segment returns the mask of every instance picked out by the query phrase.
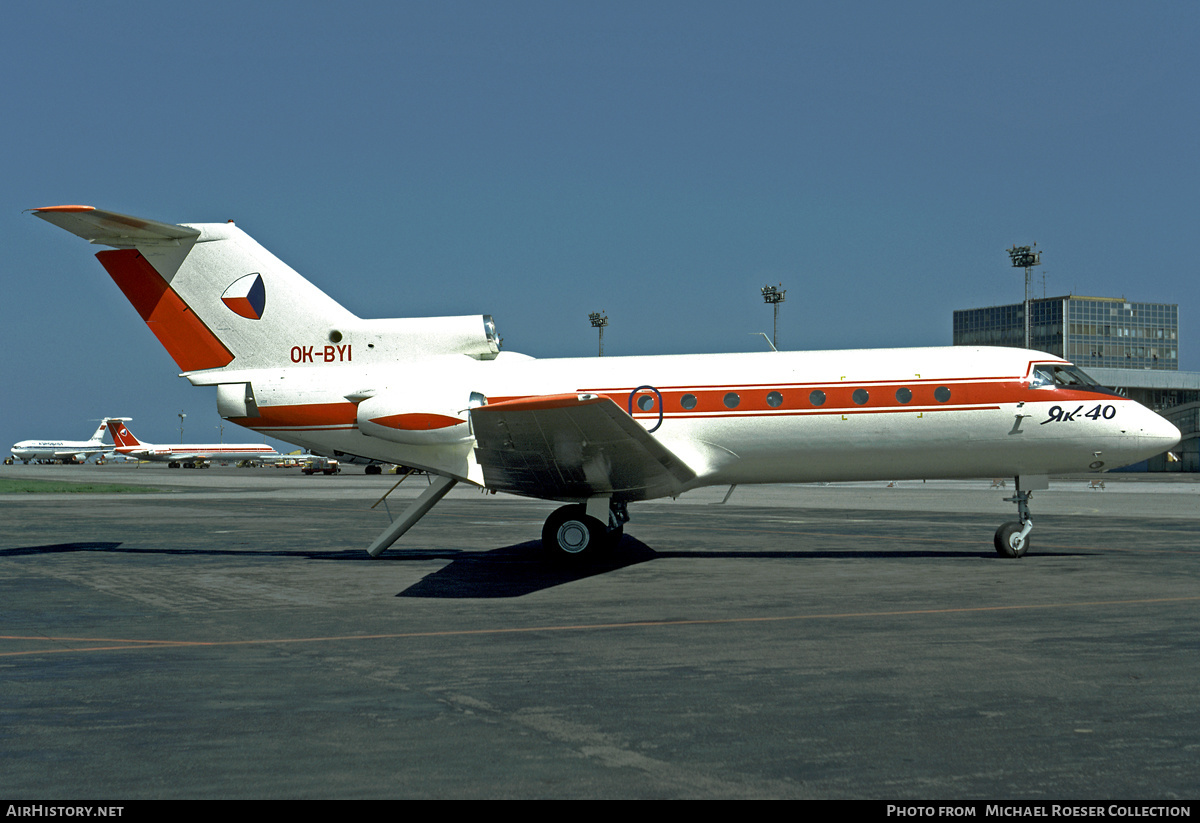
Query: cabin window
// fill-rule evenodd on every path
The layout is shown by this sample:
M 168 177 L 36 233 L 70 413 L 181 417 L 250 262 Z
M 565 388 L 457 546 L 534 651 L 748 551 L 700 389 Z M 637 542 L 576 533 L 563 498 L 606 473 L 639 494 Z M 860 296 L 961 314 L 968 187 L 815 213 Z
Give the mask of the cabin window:
M 909 403 L 913 397 L 911 390 L 907 388 L 901 388 L 896 391 L 895 396 L 898 402 L 905 404 Z
M 689 393 L 681 396 L 680 403 L 681 407 L 686 410 L 691 410 L 695 408 L 697 404 L 697 397 L 693 394 Z
M 724 404 L 727 408 L 732 409 L 737 408 L 740 403 L 740 398 L 738 394 L 734 392 L 730 392 L 724 395 Z
M 773 408 L 777 408 L 782 404 L 783 400 L 782 394 L 777 391 L 773 391 L 768 394 L 766 399 L 768 405 Z
M 951 396 L 950 389 L 944 386 L 940 386 L 935 389 L 934 396 L 936 401 L 940 403 L 948 402 Z
M 866 404 L 869 398 L 869 394 L 867 390 L 859 388 L 855 390 L 852 395 L 853 402 L 857 405 L 862 405 Z
M 826 396 L 824 392 L 820 390 L 815 390 L 810 393 L 809 398 L 810 403 L 814 406 L 822 406 L 826 401 Z
M 653 395 L 647 394 L 643 394 L 638 397 L 636 402 L 639 408 L 643 411 L 650 411 L 653 409 L 655 400 Z

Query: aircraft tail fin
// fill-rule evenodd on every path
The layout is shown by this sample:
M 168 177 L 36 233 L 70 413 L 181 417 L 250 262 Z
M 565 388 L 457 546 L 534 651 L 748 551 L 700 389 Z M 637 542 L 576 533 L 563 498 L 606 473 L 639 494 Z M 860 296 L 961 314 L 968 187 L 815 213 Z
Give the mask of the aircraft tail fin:
M 130 431 L 120 419 L 115 419 L 109 423 L 109 428 L 116 446 L 125 447 L 134 447 L 143 445 Z
M 488 316 L 382 320 L 361 320 L 229 222 L 173 225 L 83 206 L 58 206 L 32 210 L 34 215 L 94 243 L 114 247 L 96 256 L 183 372 L 382 362 L 448 353 L 490 358 L 498 352 L 498 339 Z M 221 382 L 204 378 L 192 382 Z

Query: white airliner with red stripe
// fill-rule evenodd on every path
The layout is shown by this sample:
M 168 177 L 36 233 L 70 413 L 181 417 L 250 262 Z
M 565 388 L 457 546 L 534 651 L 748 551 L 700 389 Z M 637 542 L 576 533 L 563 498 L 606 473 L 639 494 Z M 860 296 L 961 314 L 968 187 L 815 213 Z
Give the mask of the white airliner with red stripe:
M 116 444 L 114 449 L 116 453 L 143 460 L 168 462 L 170 468 L 195 468 L 197 464 L 201 464 L 216 460 L 230 461 L 257 460 L 278 457 L 278 453 L 268 444 L 196 444 L 160 445 L 140 442 L 122 422 L 114 421 L 109 423 L 110 431 Z
M 1020 556 L 1028 549 L 1030 491 L 1046 487 L 1050 473 L 1105 471 L 1162 453 L 1179 442 L 1179 430 L 1146 407 L 1099 387 L 1070 363 L 1046 353 L 1008 348 L 935 348 L 540 360 L 500 350 L 490 315 L 366 321 L 350 313 L 231 223 L 171 225 L 80 206 L 35 209 L 35 215 L 97 244 L 115 247 L 96 255 L 192 384 L 216 386 L 219 414 L 246 427 L 328 455 L 348 454 L 428 470 L 437 480 L 368 550 L 374 556 L 387 548 L 458 482 L 565 503 L 543 527 L 543 543 L 563 556 L 582 557 L 620 537 L 630 502 L 681 494 L 700 486 L 845 480 L 1014 476 L 1020 521 L 1001 525 L 994 542 L 1001 555 Z

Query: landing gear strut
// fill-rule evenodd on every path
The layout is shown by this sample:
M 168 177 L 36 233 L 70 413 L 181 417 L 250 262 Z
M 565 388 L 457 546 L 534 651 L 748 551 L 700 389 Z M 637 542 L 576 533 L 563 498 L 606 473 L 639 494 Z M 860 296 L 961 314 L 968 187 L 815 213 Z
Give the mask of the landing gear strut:
M 551 559 L 575 563 L 584 562 L 617 544 L 622 537 L 624 523 L 629 521 L 625 502 L 599 501 L 608 507 L 607 523 L 587 512 L 589 508 L 595 509 L 599 506 L 594 500 L 591 505 L 577 504 L 563 506 L 552 513 L 543 526 L 542 535 L 543 548 Z
M 1017 490 L 1013 497 L 1005 498 L 1006 502 L 1016 503 L 1020 520 L 1002 524 L 995 533 L 994 543 L 997 553 L 1004 557 L 1019 558 L 1026 554 L 1030 546 L 1029 535 L 1033 526 L 1029 505 L 1034 490 L 1049 489 L 1048 477 L 1043 476 L 1023 477 L 1017 476 L 1016 481 Z

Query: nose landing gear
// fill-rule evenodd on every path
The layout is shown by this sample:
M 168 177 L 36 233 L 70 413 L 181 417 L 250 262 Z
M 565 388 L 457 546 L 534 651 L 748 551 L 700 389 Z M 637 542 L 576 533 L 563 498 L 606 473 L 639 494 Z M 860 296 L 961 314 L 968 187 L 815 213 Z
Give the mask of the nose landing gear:
M 994 537 L 994 545 L 997 553 L 1004 557 L 1019 558 L 1025 555 L 1030 547 L 1029 535 L 1033 527 L 1029 505 L 1034 490 L 1043 490 L 1049 488 L 1048 476 L 1017 476 L 1016 481 L 1017 490 L 1013 497 L 1005 498 L 1006 502 L 1016 503 L 1020 520 L 1002 524 L 997 530 Z

